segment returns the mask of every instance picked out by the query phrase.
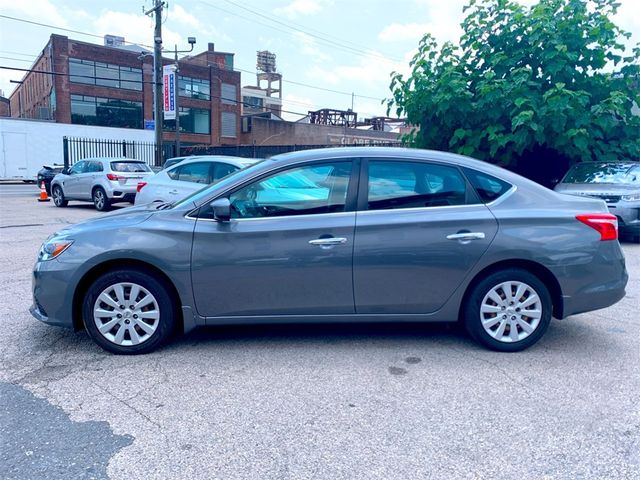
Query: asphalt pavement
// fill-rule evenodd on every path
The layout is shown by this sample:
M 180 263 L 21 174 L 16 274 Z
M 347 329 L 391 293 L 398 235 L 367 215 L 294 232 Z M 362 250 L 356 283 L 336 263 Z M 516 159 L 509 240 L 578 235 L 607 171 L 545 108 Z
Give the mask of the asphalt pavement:
M 630 277 L 627 297 L 612 308 L 553 322 L 544 339 L 527 351 L 514 354 L 487 352 L 450 325 L 363 325 L 224 327 L 196 331 L 153 354 L 137 357 L 112 356 L 95 346 L 86 335 L 43 325 L 29 315 L 31 272 L 38 247 L 49 234 L 70 224 L 99 214 L 88 204 L 73 204 L 64 209 L 36 202 L 37 187 L 28 195 L 11 194 L 11 187 L 2 185 L 0 197 L 0 478 L 225 479 L 486 479 L 640 479 L 640 301 L 640 244 L 624 244 Z

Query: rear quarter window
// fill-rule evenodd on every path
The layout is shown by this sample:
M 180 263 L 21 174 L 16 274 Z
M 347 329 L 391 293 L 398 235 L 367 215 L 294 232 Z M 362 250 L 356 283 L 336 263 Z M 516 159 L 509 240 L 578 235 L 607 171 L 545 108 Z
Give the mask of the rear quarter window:
M 152 171 L 146 163 L 141 162 L 117 161 L 115 162 L 111 162 L 110 166 L 112 171 L 116 172 L 129 173 L 135 173 L 150 172 Z
M 485 203 L 491 202 L 499 198 L 507 192 L 512 186 L 511 184 L 486 173 L 477 171 L 472 169 L 464 168 L 464 172 L 470 182 L 476 191 L 481 200 Z

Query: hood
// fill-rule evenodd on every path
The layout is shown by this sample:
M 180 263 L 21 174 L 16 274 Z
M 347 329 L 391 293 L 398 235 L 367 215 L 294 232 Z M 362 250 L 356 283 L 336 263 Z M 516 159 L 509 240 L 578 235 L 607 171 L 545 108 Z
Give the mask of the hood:
M 578 195 L 592 195 L 596 196 L 621 195 L 625 195 L 637 192 L 640 192 L 640 185 L 636 184 L 624 184 L 620 183 L 616 184 L 594 183 L 585 184 L 563 183 L 558 183 L 554 189 L 555 191 L 563 193 Z
M 73 236 L 87 231 L 106 230 L 132 226 L 143 222 L 160 211 L 157 204 L 149 204 L 147 205 L 137 206 L 120 209 L 101 216 L 92 218 L 65 228 L 55 233 L 54 236 Z

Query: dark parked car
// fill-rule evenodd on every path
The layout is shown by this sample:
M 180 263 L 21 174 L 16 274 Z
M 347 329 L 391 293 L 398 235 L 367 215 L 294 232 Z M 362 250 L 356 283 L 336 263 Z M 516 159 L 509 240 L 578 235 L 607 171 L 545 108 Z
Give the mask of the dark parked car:
M 51 182 L 55 175 L 62 172 L 64 167 L 61 165 L 56 165 L 50 166 L 44 165 L 41 170 L 38 171 L 37 176 L 37 187 L 39 188 L 44 181 L 47 194 L 51 196 Z
M 451 154 L 411 149 L 362 147 L 327 149 L 286 154 L 260 162 L 208 186 L 175 204 L 163 203 L 130 208 L 63 229 L 44 242 L 34 267 L 32 315 L 45 323 L 85 329 L 98 344 L 112 352 L 129 354 L 150 352 L 169 339 L 174 331 L 188 331 L 200 325 L 278 322 L 400 322 L 461 321 L 476 341 L 498 351 L 519 351 L 541 339 L 552 319 L 611 306 L 624 296 L 627 277 L 623 253 L 617 238 L 617 223 L 602 200 L 561 195 L 494 165 Z

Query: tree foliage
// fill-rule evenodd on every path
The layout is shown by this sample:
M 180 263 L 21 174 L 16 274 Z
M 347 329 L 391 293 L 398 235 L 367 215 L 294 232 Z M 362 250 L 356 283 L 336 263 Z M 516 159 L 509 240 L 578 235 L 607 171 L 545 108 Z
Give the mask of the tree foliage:
M 420 42 L 418 51 L 411 63 L 411 75 L 406 78 L 396 73 L 392 74 L 391 88 L 393 96 L 388 102 L 389 111 L 394 110 L 420 129 L 406 139 L 415 146 L 455 152 L 517 168 L 521 162 L 549 155 L 573 161 L 591 160 L 640 159 L 640 117 L 631 113 L 640 103 L 640 46 L 626 53 L 621 40 L 630 36 L 611 21 L 619 5 L 613 0 L 543 0 L 529 9 L 511 0 L 470 0 L 462 27 L 463 33 L 458 46 L 448 42 L 440 47 L 428 32 Z

